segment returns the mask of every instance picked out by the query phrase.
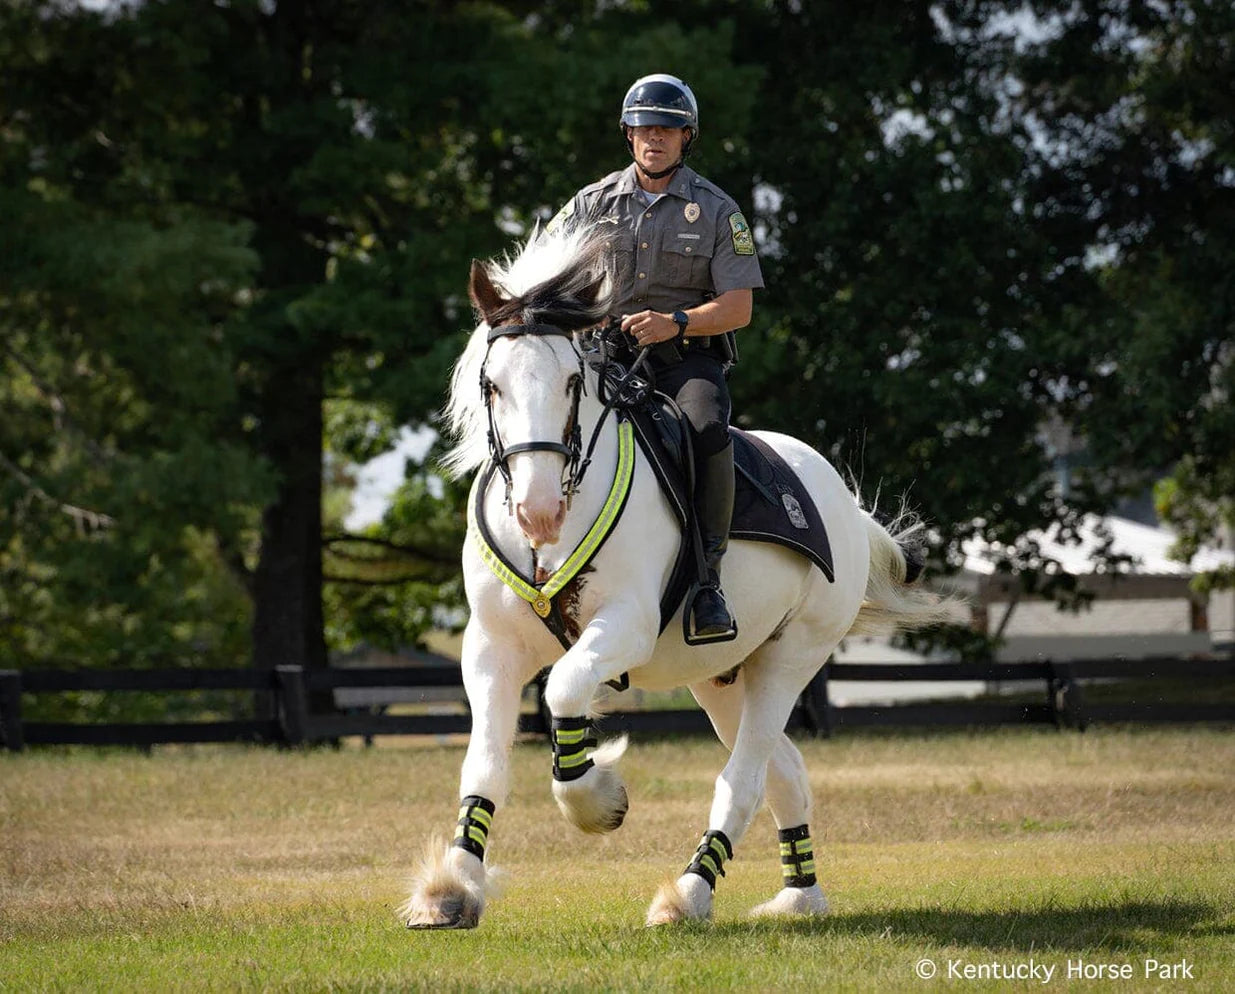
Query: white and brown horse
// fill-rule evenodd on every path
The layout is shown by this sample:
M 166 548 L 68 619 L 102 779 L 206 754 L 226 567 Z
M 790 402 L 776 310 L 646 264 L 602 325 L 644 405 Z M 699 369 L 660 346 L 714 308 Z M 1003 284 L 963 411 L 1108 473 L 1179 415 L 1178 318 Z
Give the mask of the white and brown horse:
M 887 529 L 865 512 L 834 468 L 808 445 L 782 434 L 757 433 L 791 465 L 813 498 L 828 531 L 836 571 L 833 583 L 803 557 L 777 545 L 734 541 L 724 561 L 725 592 L 741 626 L 734 641 L 694 647 L 684 644 L 680 622 L 660 631 L 660 602 L 679 544 L 679 526 L 650 469 L 617 416 L 602 403 L 595 370 L 583 360 L 573 332 L 596 325 L 609 310 L 601 251 L 586 232 L 534 235 L 514 260 L 472 267 L 471 297 L 483 319 L 454 370 L 447 416 L 458 443 L 447 461 L 456 473 L 478 470 L 462 563 L 471 615 L 463 638 L 462 673 L 474 720 L 459 787 L 461 806 L 453 842 L 425 862 L 402 913 L 410 928 L 457 928 L 477 925 L 490 885 L 484 857 L 490 831 L 509 790 L 511 751 L 524 685 L 550 665 L 544 698 L 553 718 L 553 794 L 566 817 L 586 833 L 618 828 L 628 805 L 617 764 L 626 740 L 595 746 L 587 716 L 598 687 L 627 673 L 632 687 L 660 690 L 688 686 L 731 754 L 718 779 L 702 842 L 679 879 L 656 895 L 647 914 L 648 925 L 709 916 L 717 880 L 765 798 L 778 827 L 783 876 L 779 890 L 755 914 L 819 914 L 828 907 L 815 877 L 810 834 L 811 794 L 803 758 L 784 730 L 795 701 L 843 637 L 852 632 L 919 626 L 941 619 L 939 599 L 907 582 L 907 549 L 921 527 L 906 517 Z M 552 607 L 568 631 L 568 650 L 541 619 Z

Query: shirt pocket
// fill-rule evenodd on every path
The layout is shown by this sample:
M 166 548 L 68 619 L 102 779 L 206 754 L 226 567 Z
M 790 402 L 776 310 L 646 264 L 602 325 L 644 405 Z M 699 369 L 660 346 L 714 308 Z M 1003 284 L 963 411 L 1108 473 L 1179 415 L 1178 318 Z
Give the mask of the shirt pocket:
M 662 256 L 665 262 L 665 273 L 668 283 L 673 287 L 704 291 L 712 291 L 711 264 L 715 241 L 714 232 L 707 230 L 701 225 L 693 225 L 685 229 L 671 229 L 664 232 L 662 244 Z
M 635 231 L 619 230 L 606 234 L 607 252 L 618 288 L 622 288 L 633 282 L 636 252 L 636 240 Z

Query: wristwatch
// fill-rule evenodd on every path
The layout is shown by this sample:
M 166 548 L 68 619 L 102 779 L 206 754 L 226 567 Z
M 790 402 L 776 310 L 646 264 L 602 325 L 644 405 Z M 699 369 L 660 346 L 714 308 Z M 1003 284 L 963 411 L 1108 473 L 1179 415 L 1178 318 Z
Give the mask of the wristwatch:
M 684 338 L 686 333 L 686 329 L 689 322 L 689 317 L 687 313 L 681 310 L 678 310 L 672 313 L 672 319 L 678 326 L 678 338 Z

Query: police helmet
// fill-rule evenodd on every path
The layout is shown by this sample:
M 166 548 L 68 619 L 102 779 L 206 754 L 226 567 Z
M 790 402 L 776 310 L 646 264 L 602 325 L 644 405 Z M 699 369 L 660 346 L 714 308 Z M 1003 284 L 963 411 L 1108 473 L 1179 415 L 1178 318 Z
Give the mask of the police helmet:
M 657 125 L 668 127 L 685 127 L 691 129 L 691 141 L 699 132 L 697 101 L 689 86 L 679 78 L 666 74 L 652 74 L 638 79 L 628 90 L 623 100 L 620 121 L 621 127 Z

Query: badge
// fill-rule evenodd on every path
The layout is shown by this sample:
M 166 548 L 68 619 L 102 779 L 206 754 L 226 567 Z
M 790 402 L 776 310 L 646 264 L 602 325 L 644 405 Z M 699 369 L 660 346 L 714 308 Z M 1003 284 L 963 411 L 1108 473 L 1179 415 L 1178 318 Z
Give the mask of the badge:
M 755 250 L 752 233 L 741 212 L 735 212 L 729 216 L 729 222 L 732 232 L 733 249 L 736 255 L 755 255 Z
M 684 214 L 685 220 L 689 223 L 693 223 L 697 221 L 700 216 L 701 212 L 699 204 L 695 202 L 689 202 L 684 209 Z
M 531 605 L 538 616 L 545 619 L 549 614 L 551 610 L 551 604 L 548 598 L 541 594 L 532 601 Z

